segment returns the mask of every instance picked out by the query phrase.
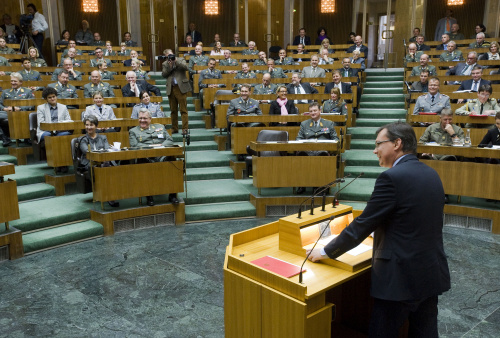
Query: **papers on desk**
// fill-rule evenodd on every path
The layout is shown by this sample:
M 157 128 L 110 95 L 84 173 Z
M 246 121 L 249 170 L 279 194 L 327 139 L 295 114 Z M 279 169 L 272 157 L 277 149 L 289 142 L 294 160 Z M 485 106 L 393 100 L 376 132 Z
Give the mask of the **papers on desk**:
M 427 146 L 438 146 L 441 145 L 435 142 L 428 142 L 424 144 Z
M 368 245 L 361 243 L 356 247 L 346 252 L 348 254 L 353 256 L 357 256 L 363 253 L 372 249 L 372 247 Z M 330 235 L 332 236 L 325 237 L 319 240 L 318 243 L 324 246 L 325 246 L 332 240 L 338 236 L 336 235 Z
M 500 149 L 500 146 L 498 145 L 494 145 L 493 144 L 492 149 Z
M 338 141 L 332 140 L 327 140 L 309 139 L 304 139 L 306 140 L 302 140 L 288 141 L 288 143 L 338 143 Z

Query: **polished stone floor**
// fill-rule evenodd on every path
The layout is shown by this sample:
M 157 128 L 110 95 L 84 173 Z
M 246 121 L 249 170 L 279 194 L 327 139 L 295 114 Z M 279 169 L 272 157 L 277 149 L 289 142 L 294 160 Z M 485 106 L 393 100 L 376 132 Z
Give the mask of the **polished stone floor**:
M 0 337 L 50 336 L 57 337 L 224 337 L 223 286 L 222 266 L 229 234 L 269 222 L 273 219 L 241 219 L 237 220 L 192 223 L 187 225 L 144 229 L 92 240 L 43 252 L 0 264 Z M 441 337 L 499 337 L 500 328 L 500 236 L 476 231 L 445 228 L 445 245 L 452 275 L 452 289 L 440 297 L 439 329 Z

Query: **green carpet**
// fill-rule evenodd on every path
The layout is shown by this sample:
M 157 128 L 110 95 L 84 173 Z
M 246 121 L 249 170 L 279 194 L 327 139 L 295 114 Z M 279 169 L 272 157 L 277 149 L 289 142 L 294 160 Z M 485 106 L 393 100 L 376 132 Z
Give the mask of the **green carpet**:
M 187 169 L 187 181 L 208 180 L 227 179 L 231 179 L 234 177 L 234 173 L 232 169 L 228 167 L 205 167 L 201 168 L 195 168 Z
M 22 186 L 18 186 L 17 190 L 18 196 L 18 202 L 32 200 L 42 198 L 55 196 L 55 188 L 51 185 L 43 183 L 37 183 L 35 184 L 31 184 Z
M 404 101 L 404 94 L 390 94 L 386 93 L 384 94 L 380 93 L 374 94 L 369 94 L 363 93 L 362 97 L 361 98 L 361 103 L 366 102 L 386 102 L 384 103 L 395 101 Z
M 388 102 L 362 102 L 364 101 L 360 102 L 360 108 L 364 108 L 385 109 L 404 109 L 405 105 L 404 101 L 400 102 L 396 102 L 392 101 Z
M 19 204 L 19 209 L 21 218 L 10 223 L 13 226 L 23 231 L 29 231 L 43 228 L 65 223 L 83 220 L 90 218 L 90 210 L 92 207 L 92 194 L 78 194 L 76 195 L 63 196 L 40 200 L 24 202 Z
M 355 127 L 353 128 L 349 128 L 347 132 L 347 133 L 351 135 L 351 140 L 358 139 L 364 139 L 375 140 L 376 136 L 377 127 Z
M 394 119 L 385 119 L 379 118 L 381 119 L 374 119 L 360 118 L 356 120 L 356 127 L 380 127 L 390 123 L 394 122 Z
M 6 162 L 10 163 L 17 164 L 17 158 L 13 156 L 9 155 L 0 155 L 0 162 Z
M 351 140 L 351 142 L 350 146 L 351 150 L 373 150 L 374 148 L 374 142 L 373 140 L 363 139 L 353 139 L 355 140 Z
M 70 224 L 58 227 L 35 232 L 27 234 L 23 234 L 23 240 L 24 252 L 27 253 L 38 250 L 46 249 L 51 247 L 89 238 L 103 235 L 103 228 L 101 224 L 100 224 L 90 220 L 87 221 Z
M 373 75 L 368 75 L 368 71 L 367 73 L 367 82 L 370 81 L 370 82 L 385 81 L 402 81 L 404 80 L 404 76 L 402 75 L 393 75 L 383 76 L 377 75 L 371 76 Z
M 374 178 L 376 179 L 379 175 L 381 173 L 388 169 L 383 167 L 365 166 L 347 166 L 344 171 L 344 175 L 351 174 L 351 178 L 357 177 L 360 173 L 364 172 L 363 178 Z
M 359 109 L 359 118 L 369 118 L 378 119 L 378 118 L 385 119 L 400 119 L 405 120 L 406 118 L 407 111 L 404 109 L 386 109 L 380 110 L 368 108 L 361 108 L 363 109 Z
M 212 129 L 192 129 L 190 135 L 191 142 L 200 141 L 214 141 L 214 136 L 218 134 L 220 130 Z M 179 133 L 178 134 L 174 134 L 172 135 L 175 142 L 182 142 L 182 135 L 183 134 Z
M 373 191 L 373 188 L 375 183 L 375 179 L 367 178 L 359 178 L 340 192 L 340 199 L 344 200 L 363 201 L 368 201 Z M 346 182 L 341 186 L 345 186 L 348 183 L 352 181 L 352 179 L 346 179 Z
M 366 203 L 364 202 L 353 201 L 345 200 L 339 200 L 340 205 L 341 204 L 348 205 L 353 207 L 353 210 L 357 210 L 362 211 L 366 207 Z
M 403 94 L 403 90 L 402 87 L 395 87 L 393 88 L 364 88 L 363 90 L 363 94 Z
M 214 141 L 199 141 L 191 143 L 188 147 L 187 145 L 186 149 L 188 152 L 193 151 L 212 150 L 218 151 L 218 146 L 216 142 Z
M 347 166 L 378 166 L 378 159 L 376 155 L 370 150 L 350 150 L 343 153 L 343 158 L 346 162 Z
M 366 82 L 364 85 L 364 89 L 379 88 L 383 89 L 388 88 L 395 88 L 402 89 L 404 84 L 402 80 L 401 81 L 397 81 L 387 82 L 382 81 Z
M 14 175 L 9 175 L 9 178 L 16 180 L 18 187 L 20 186 L 38 183 L 45 183 L 45 174 L 54 174 L 54 168 L 50 167 L 45 162 L 43 163 L 32 164 L 21 166 L 16 166 Z
M 186 163 L 188 168 L 214 167 L 228 167 L 229 163 L 232 153 L 229 151 L 190 151 L 187 155 L 187 159 Z
M 188 194 L 186 199 L 186 192 L 179 194 L 185 201 L 187 205 L 210 203 L 235 202 L 236 201 L 249 201 L 249 191 L 243 187 L 234 180 L 230 179 L 225 180 L 191 181 L 188 182 Z
M 255 207 L 250 202 L 246 201 L 247 202 L 234 202 L 218 203 L 195 205 L 187 205 L 185 209 L 187 222 L 215 219 L 246 217 L 254 217 L 256 213 Z

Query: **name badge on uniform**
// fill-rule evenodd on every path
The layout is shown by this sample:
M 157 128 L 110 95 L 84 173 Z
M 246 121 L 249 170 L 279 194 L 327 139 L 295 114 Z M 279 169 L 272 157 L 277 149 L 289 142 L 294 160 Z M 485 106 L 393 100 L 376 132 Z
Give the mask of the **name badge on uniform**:
M 324 132 L 328 132 L 329 130 L 329 128 L 322 128 L 321 131 Z
M 163 133 L 159 133 L 158 135 L 157 133 L 158 138 L 160 139 L 164 138 L 164 137 Z

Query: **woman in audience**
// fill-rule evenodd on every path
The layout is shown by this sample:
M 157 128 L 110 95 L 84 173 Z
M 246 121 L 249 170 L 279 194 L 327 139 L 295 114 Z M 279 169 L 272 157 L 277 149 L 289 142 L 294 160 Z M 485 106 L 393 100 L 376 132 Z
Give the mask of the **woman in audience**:
M 16 52 L 12 48 L 7 46 L 7 42 L 6 37 L 0 37 L 0 54 L 15 54 Z
M 110 40 L 106 41 L 105 48 L 104 56 L 116 56 L 116 52 L 112 50 L 112 44 Z
M 95 115 L 91 115 L 84 118 L 83 121 L 86 131 L 86 135 L 80 138 L 79 143 L 79 150 L 81 151 L 80 162 L 78 165 L 78 170 L 81 171 L 90 172 L 90 161 L 86 158 L 86 154 L 89 150 L 94 151 L 106 150 L 110 148 L 106 135 L 98 134 L 98 125 L 99 121 Z M 114 201 L 109 201 L 108 204 L 112 207 L 119 207 L 119 203 Z M 105 162 L 101 164 L 101 167 L 107 167 L 111 166 L 111 162 Z M 90 180 L 90 174 L 86 178 Z
M 315 45 L 321 45 L 323 40 L 326 38 L 328 38 L 328 40 L 330 40 L 328 36 L 327 37 L 327 32 L 325 27 L 319 27 L 317 31 L 318 36 L 315 42 Z
M 337 88 L 332 88 L 330 92 L 331 97 L 330 98 L 330 99 L 325 101 L 322 108 L 322 114 L 326 114 L 347 115 L 347 107 L 345 102 L 341 97 L 340 90 Z
M 361 57 L 360 56 L 360 51 L 358 50 L 354 50 L 352 53 L 352 57 L 348 58 L 351 60 L 351 64 L 360 64 L 361 66 L 360 71 L 364 71 L 366 69 L 365 62 L 365 58 Z
M 295 106 L 293 100 L 288 100 L 287 97 L 288 92 L 286 86 L 280 85 L 277 89 L 277 99 L 271 102 L 269 111 L 269 115 L 294 115 L 298 114 L 298 110 Z M 270 123 L 270 126 L 280 126 L 287 125 L 291 126 L 298 125 L 298 123 L 277 122 L 273 123 Z
M 142 66 L 140 61 L 138 59 L 134 58 L 131 60 L 131 64 L 132 70 L 136 73 L 137 77 L 137 80 L 149 80 L 149 76 L 148 76 L 147 72 L 142 70 Z
M 475 39 L 477 34 L 481 32 L 483 32 L 485 34 L 485 38 L 489 38 L 489 36 L 486 32 L 486 28 L 484 24 L 480 23 L 475 26 L 475 34 L 470 37 L 471 39 Z
M 221 41 L 217 41 L 214 46 L 212 51 L 210 55 L 224 55 L 224 49 L 223 51 L 222 46 L 220 42 Z
M 496 41 L 492 41 L 494 42 L 491 42 L 489 47 L 489 51 L 486 53 L 481 54 L 478 59 L 481 60 L 500 60 L 499 48 L 500 50 L 499 43 Z
M 120 44 L 120 48 L 121 48 L 120 52 L 118 52 L 118 55 L 125 56 L 129 56 L 131 52 L 131 50 L 126 48 L 128 47 L 127 46 L 125 42 L 121 42 Z
M 7 35 L 3 29 L 1 27 L 0 30 L 0 38 L 2 38 L 7 39 Z
M 131 116 L 132 119 L 138 119 L 138 115 L 141 108 L 145 108 L 149 110 L 151 114 L 151 117 L 163 117 L 165 116 L 162 110 L 161 111 L 161 106 L 157 103 L 151 103 L 151 100 L 149 95 L 147 91 L 141 91 L 139 95 L 141 102 L 133 107 L 133 108 Z
M 99 91 L 93 92 L 93 98 L 94 104 L 90 106 L 87 106 L 85 112 L 83 112 L 82 120 L 89 116 L 95 116 L 99 121 L 106 120 L 112 120 L 116 119 L 116 117 L 111 106 L 104 104 L 103 94 Z M 99 131 L 108 132 L 114 132 L 116 128 L 110 127 L 106 128 L 100 128 Z
M 67 30 L 63 30 L 63 32 L 61 34 L 61 38 L 56 44 L 58 45 L 67 46 L 69 42 L 70 38 L 70 32 Z
M 328 38 L 324 38 L 322 42 L 321 41 L 321 46 L 319 50 L 319 55 L 322 55 L 322 51 L 325 49 L 328 50 L 328 53 L 334 53 L 335 51 L 331 48 L 330 47 L 330 42 Z
M 28 49 L 29 59 L 31 62 L 32 67 L 47 67 L 47 64 L 45 60 L 39 57 L 39 54 L 37 48 L 33 47 L 31 47 Z

